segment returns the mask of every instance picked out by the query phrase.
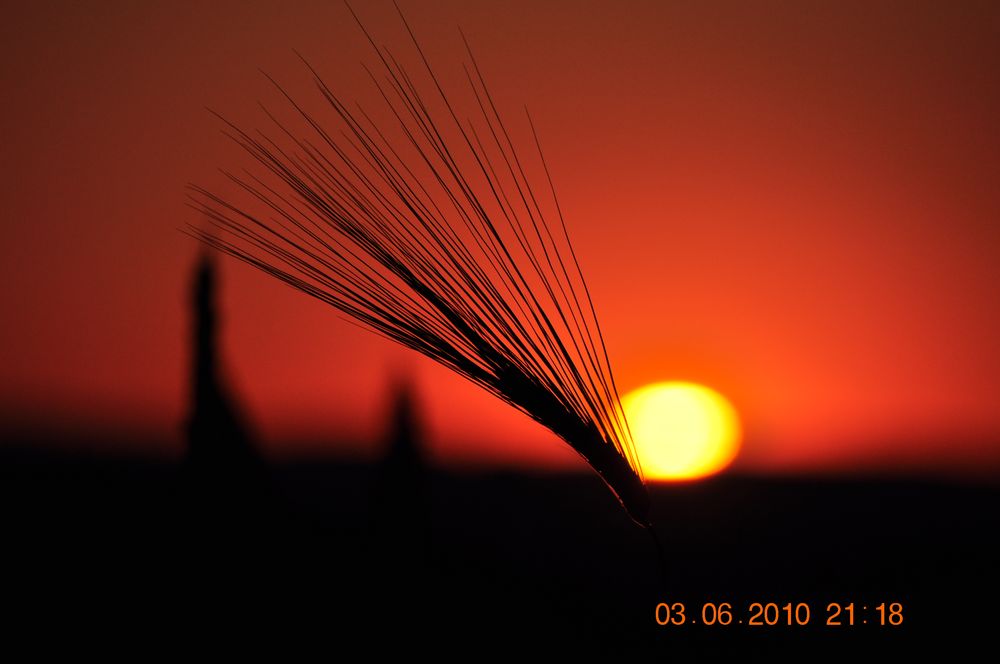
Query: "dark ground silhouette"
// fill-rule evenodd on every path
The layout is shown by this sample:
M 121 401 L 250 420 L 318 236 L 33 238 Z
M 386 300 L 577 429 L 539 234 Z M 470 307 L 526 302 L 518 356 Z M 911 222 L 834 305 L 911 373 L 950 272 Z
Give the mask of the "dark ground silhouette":
M 197 633 L 217 645 L 254 651 L 257 644 L 291 648 L 307 643 L 333 658 L 348 641 L 378 650 L 463 651 L 469 645 L 493 652 L 546 647 L 568 652 L 647 653 L 661 658 L 728 653 L 814 654 L 809 661 L 875 649 L 884 654 L 917 654 L 929 648 L 964 651 L 976 644 L 992 646 L 996 586 L 998 488 L 897 481 L 849 481 L 723 477 L 696 484 L 653 488 L 653 512 L 672 568 L 673 592 L 665 599 L 658 592 L 658 571 L 647 535 L 628 518 L 596 476 L 427 473 L 426 548 L 418 554 L 404 536 L 393 538 L 391 522 L 397 512 L 410 518 L 408 505 L 378 498 L 384 467 L 315 461 L 270 468 L 282 519 L 266 514 L 255 527 L 206 536 L 203 523 L 191 523 L 177 500 L 182 468 L 134 459 L 56 457 L 7 451 L 1 462 L 5 604 L 16 607 L 12 633 L 39 630 L 43 644 L 55 636 L 114 644 L 189 643 Z M 751 602 L 808 602 L 813 618 L 807 627 L 656 627 L 653 614 L 656 601 L 684 601 L 697 620 L 703 602 L 729 602 L 745 615 Z M 829 602 L 873 606 L 883 602 L 902 602 L 905 622 L 900 626 L 824 627 Z
M 407 660 L 422 652 L 474 660 L 498 654 L 534 659 L 543 654 L 653 661 L 839 661 L 851 658 L 959 657 L 976 649 L 994 650 L 1000 484 L 950 484 L 897 479 L 851 480 L 725 476 L 696 483 L 652 487 L 652 515 L 670 566 L 670 589 L 664 594 L 653 546 L 595 474 L 450 473 L 429 466 L 422 451 L 418 396 L 410 384 L 399 382 L 387 407 L 385 457 L 374 465 L 319 460 L 267 464 L 261 457 L 219 370 L 213 269 L 207 259 L 198 266 L 193 291 L 192 403 L 185 430 L 189 452 L 180 463 L 106 455 L 71 455 L 50 450 L 87 448 L 82 440 L 37 440 L 25 433 L 0 446 L 0 596 L 9 615 L 1 629 L 6 643 L 78 657 L 116 652 L 136 660 L 158 655 L 286 660 L 293 653 L 339 661 L 388 655 Z M 809 625 L 748 626 L 752 603 L 809 604 Z M 686 624 L 658 627 L 654 609 L 660 601 L 685 603 Z M 734 625 L 703 625 L 703 604 L 731 604 Z M 825 626 L 831 602 L 855 605 L 856 625 Z M 874 606 L 901 602 L 903 624 L 880 626 Z M 116 449 L 143 449 L 142 441 L 120 441 Z

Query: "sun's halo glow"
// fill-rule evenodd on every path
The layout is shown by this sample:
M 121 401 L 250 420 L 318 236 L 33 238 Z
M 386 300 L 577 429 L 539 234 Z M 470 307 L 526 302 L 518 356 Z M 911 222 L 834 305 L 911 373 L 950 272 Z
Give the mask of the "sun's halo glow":
M 687 382 L 664 382 L 644 386 L 625 395 L 622 399 L 622 406 L 645 477 L 649 479 L 674 480 L 695 479 L 716 473 L 730 464 L 739 450 L 742 427 L 736 410 L 720 393 L 701 385 Z

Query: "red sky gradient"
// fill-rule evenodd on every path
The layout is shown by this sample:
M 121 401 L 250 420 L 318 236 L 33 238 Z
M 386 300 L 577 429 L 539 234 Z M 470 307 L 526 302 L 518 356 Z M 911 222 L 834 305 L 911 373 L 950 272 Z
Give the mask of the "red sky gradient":
M 527 103 L 540 134 L 575 245 L 598 308 L 620 388 L 674 378 L 705 383 L 731 397 L 744 417 L 749 440 L 738 464 L 750 471 L 1000 468 L 1000 389 L 1000 7 L 996 3 L 842 2 L 423 2 L 400 2 L 438 69 L 453 83 L 461 73 L 460 24 L 469 38 L 495 96 L 516 125 Z M 2 189 L 4 240 L 0 247 L 0 410 L 8 424 L 138 431 L 178 452 L 187 373 L 187 285 L 197 246 L 177 230 L 196 215 L 185 207 L 185 183 L 217 184 L 217 167 L 246 165 L 203 107 L 210 106 L 248 126 L 261 125 L 255 101 L 275 99 L 260 67 L 310 102 L 317 100 L 292 49 L 303 52 L 344 98 L 369 95 L 360 61 L 372 59 L 344 7 L 336 2 L 124 2 L 24 3 L 5 12 L 0 43 L 4 133 Z M 227 259 L 221 279 L 228 371 L 272 454 L 294 451 L 277 441 L 307 435 L 376 440 L 393 375 L 410 370 L 419 386 L 435 454 L 444 461 L 570 465 L 574 456 L 544 430 L 443 369 L 338 319 L 333 310 Z M 363 20 L 391 47 L 407 52 L 390 2 L 356 3 Z

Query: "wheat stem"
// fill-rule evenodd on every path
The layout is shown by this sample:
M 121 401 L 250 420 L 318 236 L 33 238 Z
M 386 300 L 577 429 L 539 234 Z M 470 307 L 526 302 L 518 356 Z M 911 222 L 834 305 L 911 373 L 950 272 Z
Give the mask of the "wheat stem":
M 287 120 L 263 108 L 272 130 L 248 132 L 223 119 L 224 132 L 251 156 L 256 170 L 225 174 L 238 191 L 239 204 L 199 186 L 191 186 L 190 204 L 204 215 L 206 226 L 190 225 L 191 235 L 329 304 L 355 322 L 443 364 L 549 428 L 588 461 L 618 497 L 633 519 L 648 527 L 648 497 L 620 403 L 596 309 L 569 234 L 534 124 L 527 118 L 543 179 L 541 188 L 532 184 L 531 162 L 518 148 L 466 40 L 465 47 L 472 66 L 464 68 L 475 115 L 460 121 L 459 104 L 447 94 L 408 22 L 399 12 L 421 65 L 422 79 L 412 75 L 389 50 L 379 47 L 355 15 L 381 65 L 381 72 L 368 71 L 389 122 L 382 121 L 359 105 L 349 107 L 305 60 L 328 117 L 301 104 L 274 79 L 268 78 L 292 112 Z M 553 209 L 559 221 L 559 233 L 546 221 Z

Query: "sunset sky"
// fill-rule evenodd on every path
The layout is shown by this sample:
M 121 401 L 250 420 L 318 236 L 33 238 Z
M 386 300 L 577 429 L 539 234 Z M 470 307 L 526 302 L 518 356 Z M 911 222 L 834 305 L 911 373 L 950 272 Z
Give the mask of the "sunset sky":
M 537 126 L 573 240 L 598 310 L 619 388 L 677 379 L 703 383 L 730 397 L 744 419 L 747 441 L 737 466 L 753 472 L 1000 470 L 1000 5 L 993 2 L 683 2 L 399 0 L 403 10 L 448 84 L 461 85 L 464 30 L 503 112 L 520 121 L 526 104 Z M 181 2 L 26 2 L 5 11 L 1 43 L 4 241 L 0 246 L 0 429 L 129 433 L 158 453 L 180 453 L 188 364 L 187 288 L 199 246 L 178 230 L 198 216 L 185 206 L 185 185 L 220 183 L 218 168 L 246 165 L 205 106 L 250 127 L 261 124 L 257 100 L 276 100 L 262 69 L 311 102 L 319 102 L 293 49 L 303 52 L 343 98 L 371 98 L 362 64 L 373 58 L 341 2 Z M 226 370 L 271 455 L 303 451 L 285 441 L 308 438 L 357 440 L 361 448 L 326 447 L 332 454 L 369 452 L 382 430 L 390 387 L 398 376 L 412 374 L 425 410 L 430 445 L 440 461 L 571 468 L 581 463 L 554 436 L 444 369 L 343 321 L 328 307 L 226 258 L 221 265 Z M 408 52 L 392 3 L 355 2 L 360 17 L 390 48 Z

